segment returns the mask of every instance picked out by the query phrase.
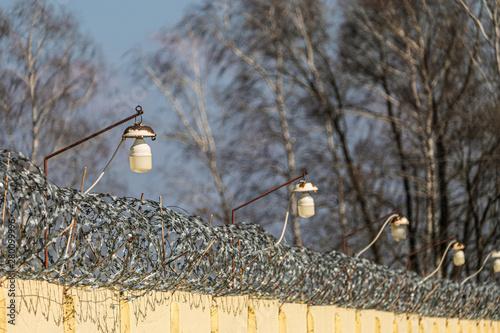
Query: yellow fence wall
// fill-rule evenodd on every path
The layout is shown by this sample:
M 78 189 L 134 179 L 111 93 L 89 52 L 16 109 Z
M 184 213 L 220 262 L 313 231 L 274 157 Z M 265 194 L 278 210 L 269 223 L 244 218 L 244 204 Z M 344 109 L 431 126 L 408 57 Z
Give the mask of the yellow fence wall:
M 156 291 L 134 295 L 104 289 L 86 290 L 73 288 L 66 291 L 63 287 L 40 281 L 8 280 L 3 282 L 0 292 L 0 333 L 10 332 L 37 333 L 89 332 L 150 333 L 237 333 L 241 332 L 268 333 L 411 333 L 500 333 L 500 322 L 485 320 L 475 321 L 402 315 L 372 310 L 359 310 L 339 308 L 334 306 L 308 306 L 301 304 L 281 303 L 275 300 L 248 299 L 248 296 L 217 297 L 213 300 L 211 296 L 184 292 L 160 292 Z M 134 300 L 128 300 L 131 296 L 135 296 Z

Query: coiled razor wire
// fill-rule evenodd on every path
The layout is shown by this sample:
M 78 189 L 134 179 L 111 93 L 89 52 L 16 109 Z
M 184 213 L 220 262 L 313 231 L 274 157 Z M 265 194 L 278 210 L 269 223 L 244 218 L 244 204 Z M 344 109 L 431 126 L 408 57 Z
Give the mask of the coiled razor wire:
M 122 291 L 181 290 L 220 296 L 233 295 L 245 295 L 311 305 L 333 305 L 350 308 L 379 310 L 439 317 L 500 320 L 500 287 L 492 283 L 460 285 L 445 279 L 425 280 L 412 271 L 389 269 L 364 259 L 357 259 L 335 251 L 320 253 L 304 248 L 281 244 L 273 246 L 277 240 L 258 225 L 243 223 L 213 227 L 196 217 L 179 214 L 153 201 L 130 198 L 120 198 L 105 194 L 85 194 L 73 189 L 59 187 L 47 181 L 38 167 L 20 154 L 3 150 L 0 154 L 0 200 L 2 211 L 0 272 L 3 276 L 47 281 L 67 286 L 105 287 Z

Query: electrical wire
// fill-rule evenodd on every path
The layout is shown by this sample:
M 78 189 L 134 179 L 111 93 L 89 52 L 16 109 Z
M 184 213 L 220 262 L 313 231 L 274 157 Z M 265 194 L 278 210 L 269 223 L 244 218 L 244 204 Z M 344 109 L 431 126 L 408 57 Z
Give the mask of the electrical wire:
M 467 281 L 481 272 L 490 256 L 491 256 L 492 253 L 490 252 L 491 253 L 487 256 L 479 270 L 475 273 L 466 278 L 466 279 L 462 281 L 461 285 L 462 285 Z
M 92 190 L 97 184 L 103 176 L 105 172 L 106 172 L 112 161 L 113 160 L 122 144 L 125 140 L 123 137 L 119 144 L 111 158 L 102 172 L 98 178 L 84 193 L 85 194 L 86 194 Z
M 389 216 L 377 235 L 373 241 L 365 248 L 356 255 L 356 258 L 359 258 L 362 253 L 363 253 L 373 245 L 380 236 L 382 233 L 382 232 L 390 221 L 396 217 L 400 215 L 397 214 L 392 214 L 394 215 Z
M 437 273 L 440 268 L 442 265 L 444 261 L 444 259 L 451 246 L 452 245 L 458 242 L 454 240 L 455 241 L 450 242 L 447 247 L 444 254 L 443 255 L 439 264 L 437 268 L 430 274 L 421 281 L 418 283 L 420 284 L 424 282 L 430 278 L 432 276 Z

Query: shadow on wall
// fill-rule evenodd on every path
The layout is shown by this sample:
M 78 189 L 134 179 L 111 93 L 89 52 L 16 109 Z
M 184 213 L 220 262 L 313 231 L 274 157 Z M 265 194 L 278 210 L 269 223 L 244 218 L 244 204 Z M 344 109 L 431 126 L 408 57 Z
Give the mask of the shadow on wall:
M 351 333 L 430 333 L 469 332 L 475 329 L 483 333 L 500 333 L 500 322 L 485 320 L 460 320 L 456 318 L 435 318 L 370 310 L 359 310 L 327 306 L 308 306 L 304 304 L 287 303 L 282 305 L 276 300 L 251 299 L 247 296 L 232 296 L 211 298 L 211 296 L 185 292 L 171 292 L 151 291 L 146 294 L 135 294 L 105 289 L 86 290 L 74 288 L 65 291 L 64 287 L 41 281 L 14 280 L 14 285 L 9 281 L 4 281 L 0 290 L 0 332 L 127 332 L 131 333 L 138 332 L 197 333 L 201 332 L 220 333 L 237 333 L 241 332 L 264 333 L 309 333 L 318 332 Z

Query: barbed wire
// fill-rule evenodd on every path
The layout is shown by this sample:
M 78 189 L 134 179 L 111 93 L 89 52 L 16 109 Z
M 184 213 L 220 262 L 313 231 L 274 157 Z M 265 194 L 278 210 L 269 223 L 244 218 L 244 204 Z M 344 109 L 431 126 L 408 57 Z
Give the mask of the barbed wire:
M 425 280 L 414 272 L 405 270 L 391 270 L 365 259 L 357 259 L 335 251 L 319 253 L 305 248 L 281 244 L 274 246 L 277 240 L 259 225 L 241 223 L 213 227 L 197 217 L 179 214 L 154 201 L 115 197 L 107 194 L 83 194 L 75 189 L 59 187 L 47 181 L 38 167 L 19 153 L 2 150 L 0 154 L 0 202 L 2 210 L 0 273 L 5 277 L 48 281 L 70 287 L 103 287 L 136 293 L 154 290 L 175 291 L 180 290 L 208 294 L 213 296 L 242 295 L 311 305 L 331 305 L 360 309 L 375 309 L 400 313 L 473 319 L 500 319 L 500 287 L 494 283 L 468 284 L 463 285 L 441 278 Z

